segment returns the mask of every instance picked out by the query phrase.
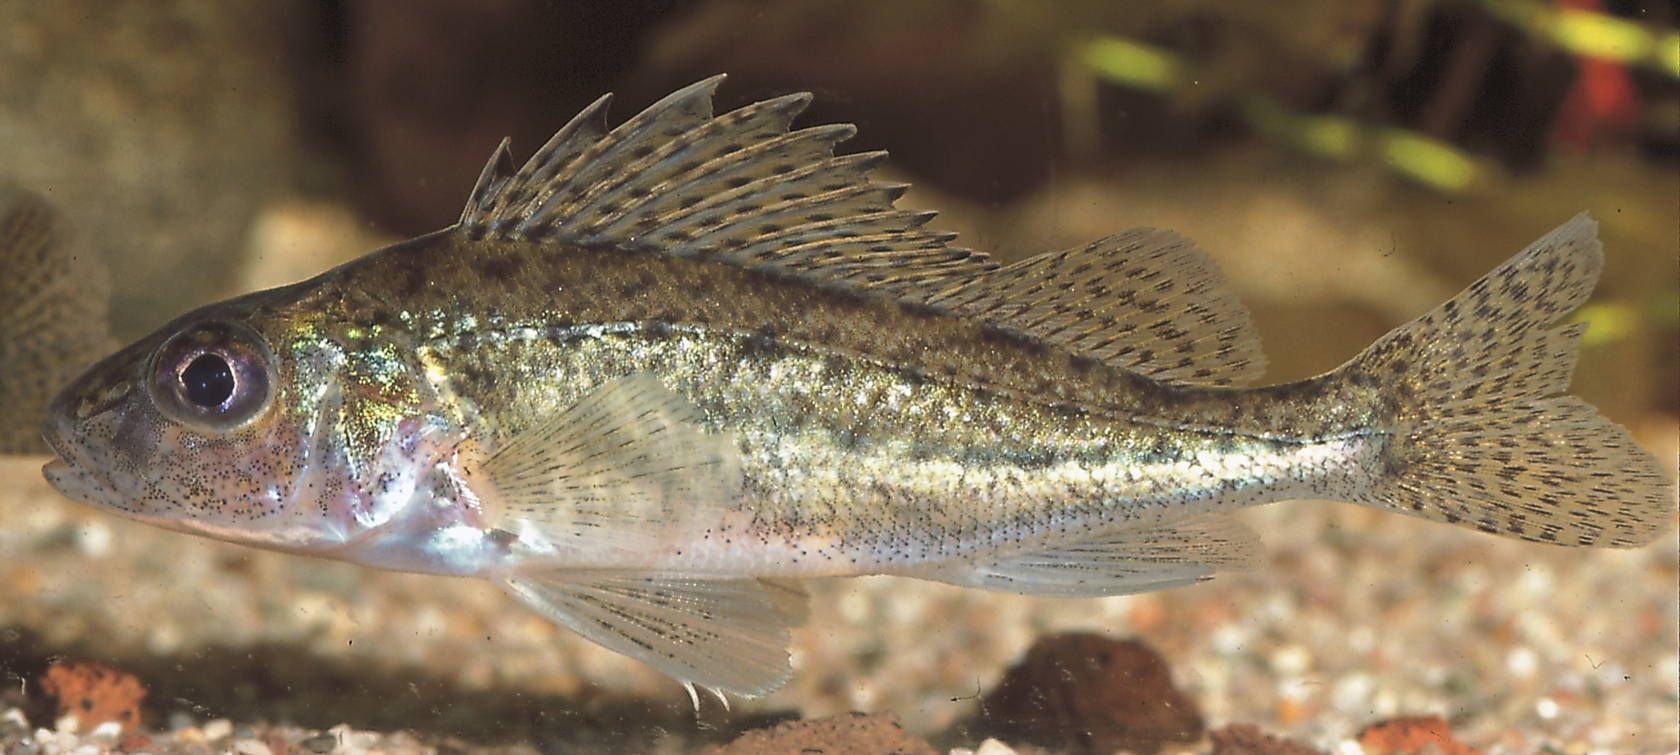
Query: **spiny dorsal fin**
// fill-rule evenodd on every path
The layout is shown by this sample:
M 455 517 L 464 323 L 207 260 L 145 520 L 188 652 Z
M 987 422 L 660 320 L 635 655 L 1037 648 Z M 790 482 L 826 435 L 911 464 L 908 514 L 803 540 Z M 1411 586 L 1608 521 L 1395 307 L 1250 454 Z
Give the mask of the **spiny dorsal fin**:
M 714 117 L 710 101 L 722 75 L 678 90 L 611 131 L 605 125 L 606 96 L 571 121 L 516 173 L 503 146 L 492 155 L 463 214 L 459 228 L 469 235 L 645 249 L 779 274 L 872 297 L 888 298 L 978 319 L 1165 382 L 1217 386 L 1246 384 L 1264 371 L 1256 333 L 1241 305 L 1224 290 L 1212 262 L 1176 235 L 1140 229 L 1086 247 L 1037 257 L 1001 270 L 984 255 L 949 245 L 955 235 L 922 228 L 933 214 L 894 207 L 905 185 L 872 182 L 867 175 L 886 155 L 880 152 L 834 156 L 834 147 L 856 131 L 851 125 L 831 124 L 789 132 L 790 125 L 811 101 L 805 92 L 766 100 Z
M 710 101 L 721 75 L 678 90 L 611 131 L 605 130 L 606 97 L 589 106 L 514 174 L 501 148 L 491 157 L 458 225 L 467 235 L 657 249 L 674 256 L 708 260 L 797 277 L 828 286 L 920 303 L 926 294 L 995 267 L 980 254 L 948 246 L 953 234 L 922 229 L 933 213 L 896 209 L 894 203 L 906 186 L 869 181 L 868 174 L 886 155 L 879 152 L 834 157 L 833 147 L 856 132 L 851 125 L 831 124 L 789 132 L 789 126 L 811 101 L 806 92 L 773 98 L 713 118 Z
M 1226 289 L 1214 263 L 1187 240 L 1171 232 L 1140 228 L 1106 238 L 1082 248 L 1039 255 L 977 278 L 930 297 L 929 304 L 1049 342 L 1114 366 L 1170 383 L 1217 386 L 1243 386 L 1262 376 L 1265 364 L 1256 329 L 1239 300 Z
M 107 273 L 76 243 L 73 229 L 62 213 L 37 193 L 8 185 L 0 185 L 0 454 L 51 453 L 41 435 L 46 406 L 54 394 L 97 359 L 115 350 L 118 345 L 108 333 L 106 317 L 110 291 Z

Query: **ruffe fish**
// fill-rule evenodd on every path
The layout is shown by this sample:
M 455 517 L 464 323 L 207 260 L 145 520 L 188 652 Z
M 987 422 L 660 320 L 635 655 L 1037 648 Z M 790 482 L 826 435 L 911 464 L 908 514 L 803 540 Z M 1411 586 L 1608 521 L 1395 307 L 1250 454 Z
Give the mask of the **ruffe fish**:
M 485 167 L 456 225 L 367 255 L 307 281 L 194 310 L 91 368 L 51 402 L 44 434 L 59 457 L 44 472 L 60 491 L 87 504 L 168 528 L 255 546 L 406 571 L 489 578 L 549 619 L 695 687 L 755 696 L 777 688 L 790 673 L 789 631 L 804 614 L 801 578 L 882 573 L 1039 596 L 1100 597 L 1188 585 L 1256 559 L 1258 539 L 1231 513 L 1286 498 L 1334 499 L 1545 543 L 1637 548 L 1670 526 L 1673 492 L 1652 455 L 1566 390 L 1584 324 L 1549 327 L 1589 298 L 1602 262 L 1595 224 L 1582 215 L 1564 224 L 1450 300 L 1318 378 L 1252 389 L 1264 366 L 1256 330 L 1207 257 L 1172 232 L 1140 229 L 1003 267 L 924 226 L 932 214 L 894 207 L 905 187 L 869 180 L 884 153 L 833 154 L 851 125 L 789 129 L 810 95 L 785 95 L 714 117 L 710 101 L 721 76 L 679 90 L 613 129 L 601 97 L 517 169 L 505 140 Z
M 107 272 L 89 256 L 63 212 L 38 193 L 0 180 L 0 454 L 50 454 L 41 432 L 44 412 L 51 398 L 69 381 L 120 345 L 108 332 L 106 318 L 110 289 Z

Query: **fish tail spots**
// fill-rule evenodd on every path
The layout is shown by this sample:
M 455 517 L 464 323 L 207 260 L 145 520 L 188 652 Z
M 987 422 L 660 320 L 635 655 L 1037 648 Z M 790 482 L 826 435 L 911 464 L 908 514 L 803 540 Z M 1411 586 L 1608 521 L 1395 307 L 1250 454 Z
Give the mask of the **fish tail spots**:
M 1639 547 L 1670 527 L 1675 491 L 1651 454 L 1640 447 L 1626 430 L 1606 420 L 1584 401 L 1566 394 L 1585 322 L 1554 329 L 1547 327 L 1588 300 L 1603 261 L 1595 224 L 1584 213 L 1550 233 L 1434 311 L 1389 333 L 1339 370 L 1344 382 L 1374 386 L 1389 406 L 1391 440 L 1381 452 L 1382 478 L 1353 502 L 1527 540 L 1573 546 Z

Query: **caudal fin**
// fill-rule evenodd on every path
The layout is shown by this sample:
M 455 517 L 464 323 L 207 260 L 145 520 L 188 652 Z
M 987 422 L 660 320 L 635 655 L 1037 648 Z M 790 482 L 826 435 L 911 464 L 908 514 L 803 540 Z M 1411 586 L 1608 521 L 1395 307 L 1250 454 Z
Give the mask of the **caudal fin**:
M 1566 394 L 1585 323 L 1553 328 L 1547 327 L 1588 300 L 1603 264 L 1595 223 L 1583 213 L 1538 241 L 1435 310 L 1389 333 L 1339 370 L 1344 379 L 1377 383 L 1392 405 L 1394 435 L 1380 457 L 1386 474 L 1357 503 L 1534 541 L 1576 546 L 1635 547 L 1646 545 L 1672 525 L 1675 484 L 1664 477 L 1655 458 L 1637 444 L 1626 430 L 1606 420 L 1584 401 Z

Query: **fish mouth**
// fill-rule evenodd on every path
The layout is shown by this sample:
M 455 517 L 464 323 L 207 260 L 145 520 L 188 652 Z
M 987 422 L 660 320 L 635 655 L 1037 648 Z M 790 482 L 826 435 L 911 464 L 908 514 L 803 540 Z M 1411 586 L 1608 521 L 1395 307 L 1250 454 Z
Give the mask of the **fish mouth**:
M 88 465 L 80 460 L 73 444 L 66 439 L 75 432 L 74 419 L 65 411 L 64 400 L 61 396 L 53 400 L 48 409 L 48 419 L 44 424 L 42 436 L 57 457 L 43 466 L 42 473 L 47 482 L 68 498 L 90 506 L 101 507 L 111 490 L 110 485 L 92 472 Z
M 101 500 L 98 494 L 107 488 L 101 481 L 81 466 L 73 466 L 60 458 L 47 463 L 42 470 L 43 476 L 51 486 L 67 497 L 80 503 L 96 507 Z

